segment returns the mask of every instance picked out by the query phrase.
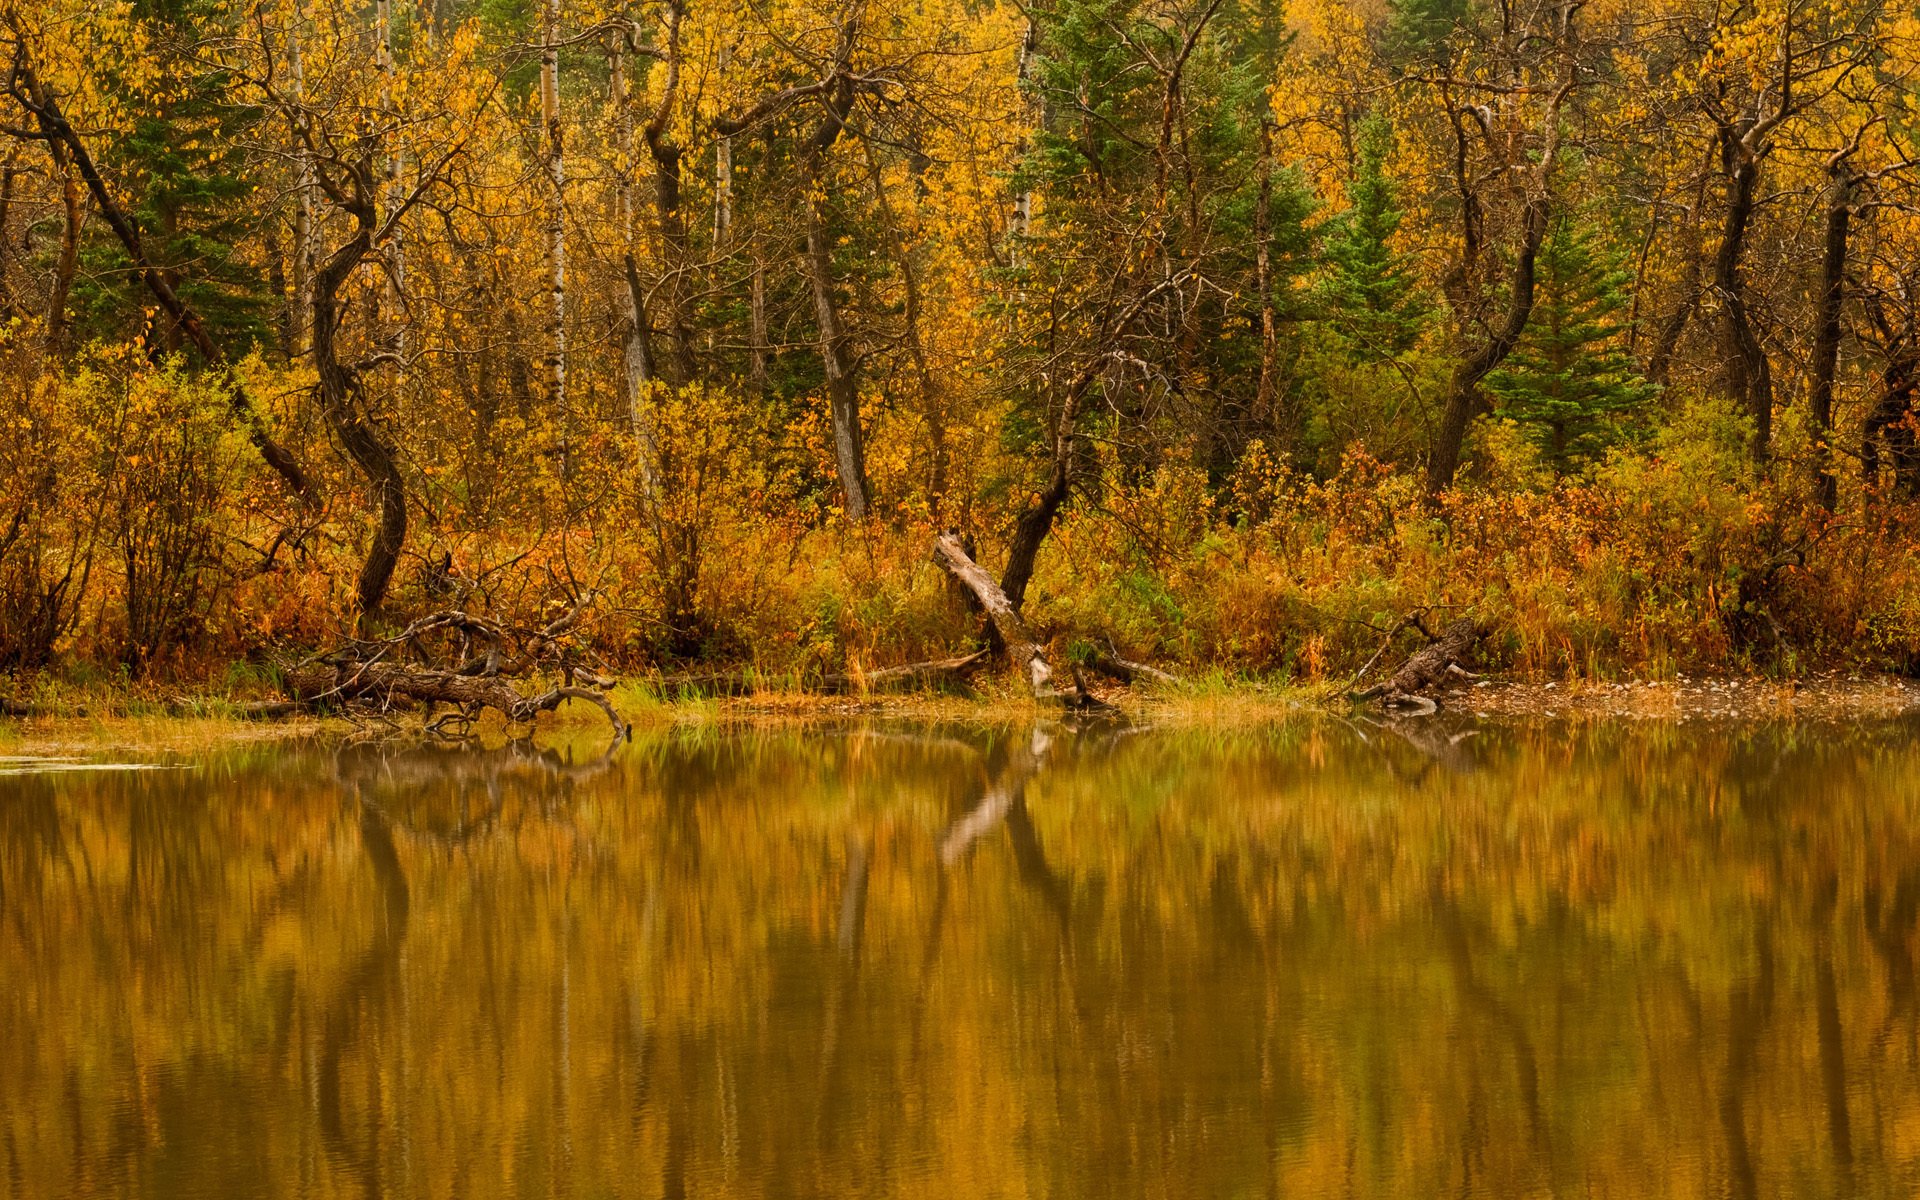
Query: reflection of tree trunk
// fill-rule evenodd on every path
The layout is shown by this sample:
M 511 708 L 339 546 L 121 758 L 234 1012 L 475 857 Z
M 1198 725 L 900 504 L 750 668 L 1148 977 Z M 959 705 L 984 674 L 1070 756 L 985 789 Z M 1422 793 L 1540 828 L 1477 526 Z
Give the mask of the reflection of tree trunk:
M 1887 1013 L 1874 1042 L 1878 1046 L 1884 1046 L 1898 1020 L 1905 1018 L 1912 1038 L 1916 972 L 1909 941 L 1920 912 L 1920 868 L 1908 868 L 1901 873 L 1888 904 L 1883 912 L 1877 885 L 1868 886 L 1863 905 L 1868 938 L 1882 962 L 1886 977 Z
M 1745 1094 L 1755 1065 L 1759 1038 L 1771 1011 L 1773 988 L 1773 962 L 1770 931 L 1764 918 L 1760 919 L 1755 932 L 1758 967 L 1754 976 L 1734 984 L 1729 996 L 1729 1036 L 1724 1085 L 1720 1101 L 1720 1117 L 1727 1144 L 1731 1191 L 1736 1200 L 1750 1200 L 1758 1195 L 1757 1181 L 1744 1119 Z
M 1524 1021 L 1475 975 L 1465 924 L 1455 901 L 1445 893 L 1437 879 L 1431 889 L 1432 901 L 1457 989 L 1466 1006 L 1481 1013 L 1511 1044 L 1521 1102 L 1525 1111 L 1534 1148 L 1543 1156 L 1550 1154 L 1540 1097 L 1537 1057 Z
M 1815 912 L 1814 963 L 1818 1044 L 1830 1142 L 1835 1162 L 1843 1174 L 1850 1169 L 1853 1157 L 1846 1087 L 1846 1058 L 1832 957 L 1837 879 L 1830 874 L 1823 882 Z
M 1027 806 L 1023 784 L 1015 793 L 1012 805 L 1005 814 L 1005 823 L 1021 879 L 1037 893 L 1060 924 L 1063 939 L 1071 940 L 1071 895 L 1067 884 L 1051 867 L 1040 844 Z
M 847 839 L 847 868 L 842 890 L 836 938 L 839 962 L 828 990 L 820 1060 L 819 1105 L 816 1115 L 816 1137 L 823 1152 L 830 1152 L 834 1146 L 845 1101 L 842 1077 L 844 1030 L 851 1015 L 859 988 L 861 961 L 860 948 L 863 941 L 871 850 L 867 837 L 851 832 Z
M 363 1150 L 355 1149 L 347 1134 L 341 1099 L 341 1061 L 356 1046 L 363 1022 L 375 1016 L 385 998 L 385 986 L 393 981 L 409 923 L 410 889 L 395 849 L 389 819 L 377 808 L 364 800 L 360 801 L 359 826 L 363 851 L 380 887 L 383 919 L 377 924 L 373 940 L 349 968 L 326 1012 L 317 1078 L 319 1129 L 328 1153 L 346 1163 L 353 1174 L 363 1179 L 370 1195 L 379 1193 L 381 1182 L 375 1169 L 377 1126 L 368 1129 L 369 1145 Z

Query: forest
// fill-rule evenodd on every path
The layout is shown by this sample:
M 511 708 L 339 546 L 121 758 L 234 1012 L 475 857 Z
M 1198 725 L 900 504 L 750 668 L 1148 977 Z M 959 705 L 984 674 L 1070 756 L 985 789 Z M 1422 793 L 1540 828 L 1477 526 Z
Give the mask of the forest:
M 768 687 L 854 686 L 911 663 L 969 671 L 991 650 L 1229 680 L 1324 680 L 1352 673 L 1411 612 L 1479 621 L 1487 664 L 1531 678 L 1920 669 L 1920 167 L 1915 147 L 1920 20 L 1875 0 L 841 0 L 0 0 L 0 666 L 23 696 L 45 679 L 234 686 L 271 680 L 330 647 L 388 645 L 425 627 L 534 662 L 566 636 L 565 680 L 734 673 Z

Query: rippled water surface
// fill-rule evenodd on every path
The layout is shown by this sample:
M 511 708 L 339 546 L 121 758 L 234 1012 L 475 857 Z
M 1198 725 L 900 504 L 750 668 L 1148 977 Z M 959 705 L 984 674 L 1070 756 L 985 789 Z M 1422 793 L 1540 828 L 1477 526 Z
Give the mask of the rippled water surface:
M 1306 722 L 1236 732 L 882 728 L 662 735 L 614 754 L 257 747 L 156 771 L 13 769 L 0 774 L 0 1192 L 15 1197 L 981 1196 L 1909 1196 L 1920 1192 L 1920 1026 L 1915 967 L 1920 908 L 1920 757 L 1915 726 L 1389 728 Z

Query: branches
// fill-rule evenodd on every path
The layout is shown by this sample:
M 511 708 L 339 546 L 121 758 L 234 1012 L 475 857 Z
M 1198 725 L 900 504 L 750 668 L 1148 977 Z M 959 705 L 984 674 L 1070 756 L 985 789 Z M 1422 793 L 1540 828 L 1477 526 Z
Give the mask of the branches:
M 616 738 L 625 736 L 626 726 L 603 693 L 610 681 L 584 667 L 588 657 L 577 640 L 579 621 L 596 596 L 590 591 L 558 618 L 539 628 L 512 627 L 460 610 L 445 610 L 417 619 L 390 639 L 354 640 L 290 668 L 286 678 L 290 697 L 308 707 L 383 714 L 415 705 L 453 705 L 457 724 L 470 724 L 483 710 L 494 709 L 511 723 L 524 724 L 572 699 L 599 706 L 614 728 Z M 542 690 L 529 690 L 510 682 L 546 674 L 554 681 Z

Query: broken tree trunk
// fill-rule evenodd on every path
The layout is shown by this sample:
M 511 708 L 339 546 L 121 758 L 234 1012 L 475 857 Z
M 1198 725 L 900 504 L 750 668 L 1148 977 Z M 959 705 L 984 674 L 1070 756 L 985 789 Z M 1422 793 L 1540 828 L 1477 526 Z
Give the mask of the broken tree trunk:
M 999 634 L 1010 664 L 1023 676 L 1036 699 L 1050 699 L 1056 696 L 1048 684 L 1053 672 L 1040 645 L 1031 634 L 1018 610 L 997 583 L 968 554 L 957 533 L 950 531 L 937 536 L 935 543 L 935 560 L 974 596 Z
M 1388 680 L 1369 688 L 1349 694 L 1358 701 L 1375 700 L 1386 706 L 1405 706 L 1431 713 L 1439 707 L 1431 694 L 1442 691 L 1455 682 L 1474 677 L 1466 666 L 1476 645 L 1487 629 L 1471 617 L 1459 617 L 1424 647 L 1412 653 Z

